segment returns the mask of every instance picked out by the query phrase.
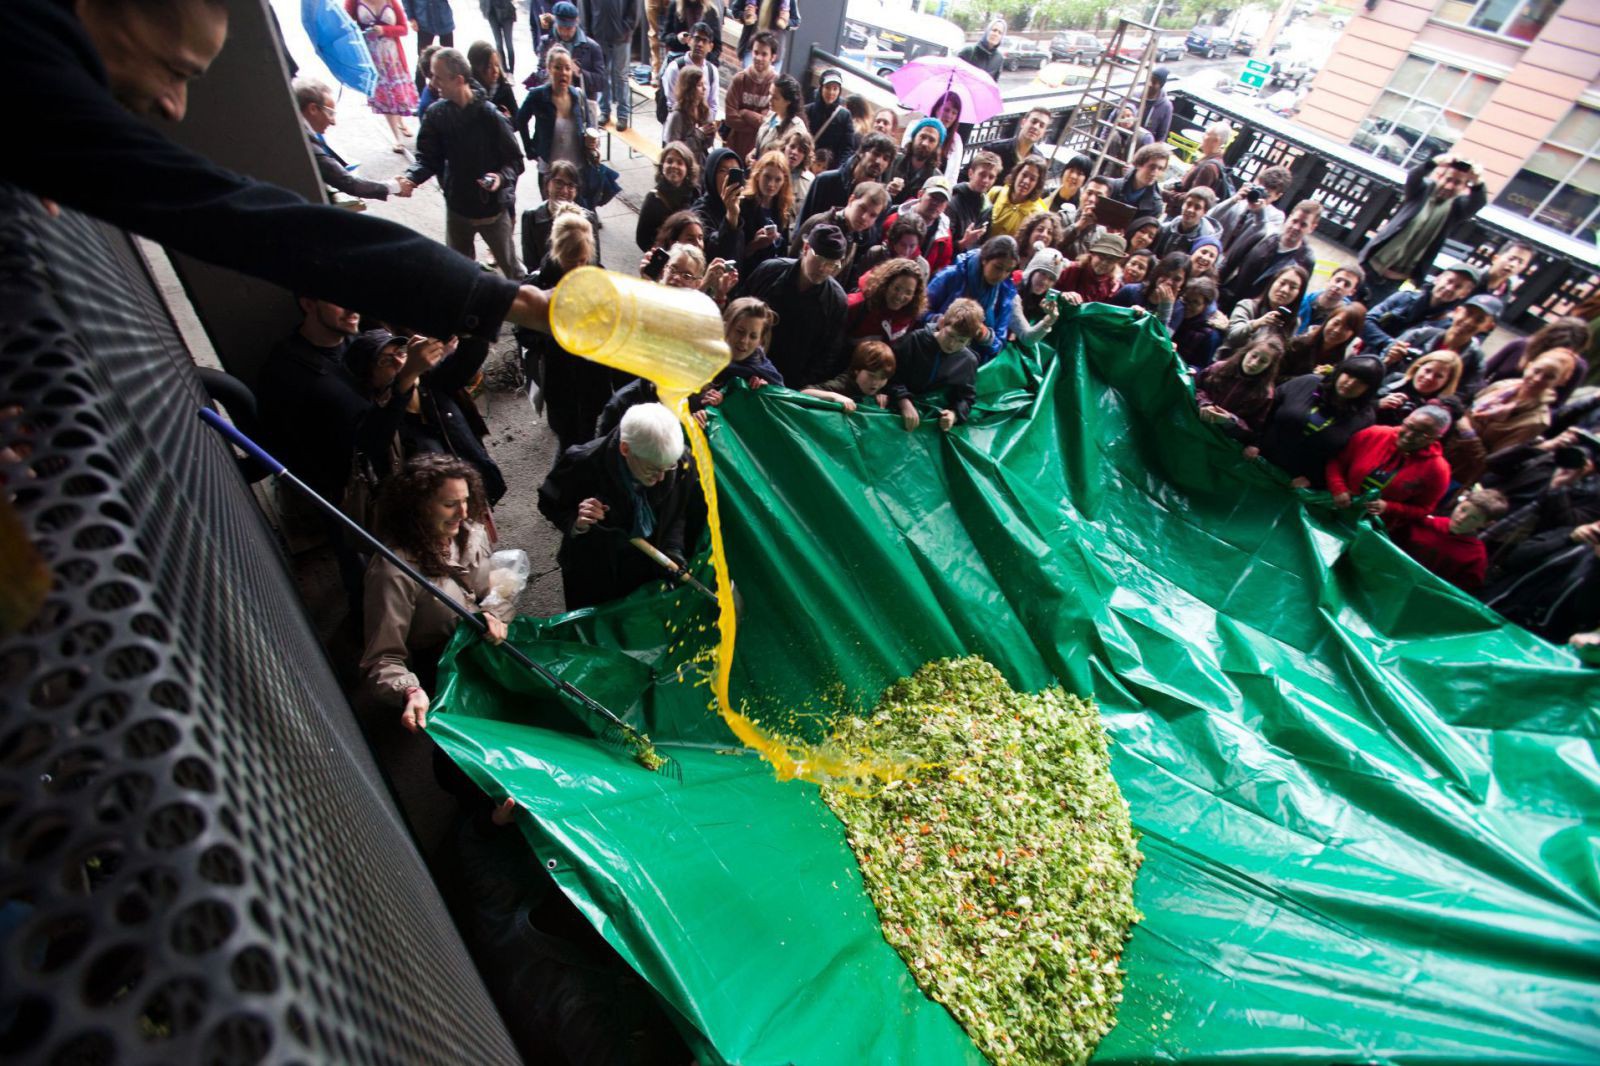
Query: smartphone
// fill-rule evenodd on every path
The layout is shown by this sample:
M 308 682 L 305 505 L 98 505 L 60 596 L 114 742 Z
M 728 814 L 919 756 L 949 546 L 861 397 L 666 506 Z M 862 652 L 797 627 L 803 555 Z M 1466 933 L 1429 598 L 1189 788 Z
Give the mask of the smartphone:
M 650 273 L 658 275 L 661 270 L 666 264 L 669 254 L 668 249 L 657 247 L 652 250 L 648 263 L 648 269 Z
M 1297 312 L 1293 309 L 1286 306 L 1276 307 L 1274 313 L 1288 320 L 1293 320 L 1298 318 Z
M 728 186 L 742 186 L 745 182 L 746 178 L 746 174 L 742 169 L 734 168 L 728 172 L 726 182 Z

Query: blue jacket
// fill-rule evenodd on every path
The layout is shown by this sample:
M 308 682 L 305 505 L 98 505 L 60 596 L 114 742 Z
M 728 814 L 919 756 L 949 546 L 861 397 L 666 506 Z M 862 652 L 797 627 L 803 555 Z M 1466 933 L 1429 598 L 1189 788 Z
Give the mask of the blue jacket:
M 449 0 L 405 0 L 404 6 L 418 32 L 435 36 L 451 35 L 455 29 L 453 13 Z
M 1442 325 L 1460 301 L 1429 308 L 1433 287 L 1429 284 L 1418 289 L 1397 291 L 1369 310 L 1362 334 L 1363 352 L 1381 357 L 1384 350 L 1402 333 L 1414 327 L 1424 325 Z
M 552 145 L 556 117 L 552 86 L 546 84 L 530 90 L 517 112 L 513 125 L 521 136 L 526 157 L 547 165 Z M 573 117 L 580 131 L 587 125 L 586 108 L 583 93 L 575 85 L 568 89 L 571 100 Z M 529 131 L 529 120 L 534 122 L 531 137 Z
M 974 340 L 972 346 L 982 362 L 990 360 L 1000 351 L 1008 330 L 1016 290 L 1009 273 L 998 284 L 990 285 L 983 279 L 979 250 L 974 249 L 961 255 L 949 266 L 942 270 L 929 282 L 927 292 L 929 310 L 925 320 L 934 324 L 957 298 L 974 299 L 983 309 L 991 334 L 987 341 Z

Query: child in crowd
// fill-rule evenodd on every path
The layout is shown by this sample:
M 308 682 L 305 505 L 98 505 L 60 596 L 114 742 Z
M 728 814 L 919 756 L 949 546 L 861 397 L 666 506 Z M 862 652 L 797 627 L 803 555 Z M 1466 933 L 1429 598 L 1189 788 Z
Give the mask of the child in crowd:
M 808 395 L 840 403 L 846 412 L 853 412 L 859 404 L 871 401 L 881 408 L 887 406 L 887 397 L 883 391 L 893 376 L 897 365 L 894 353 L 889 344 L 879 340 L 866 340 L 858 343 L 854 348 L 849 368 L 833 378 L 818 385 L 802 390 Z
M 1065 257 L 1057 249 L 1047 247 L 1036 250 L 1017 280 L 1018 289 L 1010 322 L 1013 337 L 1020 343 L 1033 343 L 1046 337 L 1058 319 L 1060 295 L 1052 289 L 1065 265 Z
M 1449 516 L 1429 515 L 1405 525 L 1397 538 L 1405 550 L 1432 572 L 1468 592 L 1475 592 L 1483 586 L 1488 560 L 1487 549 L 1479 534 L 1491 522 L 1503 517 L 1509 510 L 1507 498 L 1499 491 L 1492 489 L 1475 489 L 1462 497 Z
M 944 389 L 946 406 L 939 412 L 939 427 L 945 431 L 966 420 L 976 396 L 975 377 L 979 361 L 971 346 L 985 331 L 984 309 L 973 299 L 960 298 L 951 303 L 935 324 L 929 324 L 903 337 L 893 345 L 896 369 L 887 389 L 891 408 L 898 411 L 907 430 L 915 430 L 920 423 L 920 417 L 913 399 L 939 389 Z
M 1174 347 L 1187 365 L 1194 369 L 1201 369 L 1211 364 L 1224 333 L 1214 323 L 1218 290 L 1216 283 L 1208 278 L 1197 278 L 1186 283 L 1181 292 L 1182 318 L 1173 333 Z
M 731 361 L 696 398 L 692 406 L 698 408 L 719 406 L 724 399 L 723 391 L 733 380 L 745 380 L 751 389 L 784 384 L 782 375 L 767 357 L 765 350 L 770 341 L 772 328 L 778 317 L 765 302 L 755 297 L 741 297 L 730 302 L 723 313 L 725 339 L 730 349 Z M 705 420 L 703 410 L 696 410 L 696 416 L 703 426 Z

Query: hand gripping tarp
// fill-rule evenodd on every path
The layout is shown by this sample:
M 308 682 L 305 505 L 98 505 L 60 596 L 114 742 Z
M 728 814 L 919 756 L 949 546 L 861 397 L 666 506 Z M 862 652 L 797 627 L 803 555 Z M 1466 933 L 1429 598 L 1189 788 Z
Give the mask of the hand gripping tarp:
M 973 421 L 945 435 L 929 424 L 909 435 L 890 413 L 851 414 L 781 389 L 733 390 L 710 424 L 732 570 L 744 601 L 733 691 L 764 723 L 817 737 L 844 707 L 870 707 L 885 685 L 933 658 L 981 653 L 1023 690 L 1059 684 L 1098 699 L 1113 745 L 1112 766 L 1144 841 L 1136 901 L 1147 917 L 1131 936 L 1121 1018 L 1096 1055 L 1102 1062 L 1600 1062 L 1600 773 L 1596 760 L 1598 675 L 1421 570 L 1372 526 L 1336 516 L 1196 419 L 1190 385 L 1157 327 L 1098 306 L 1060 323 L 1051 349 L 1009 350 L 982 371 Z M 706 1057 L 744 1064 L 938 1063 L 982 1061 L 943 1008 L 925 999 L 882 937 L 842 832 L 810 783 L 778 781 L 760 759 L 735 753 L 703 684 L 709 620 L 696 596 L 653 589 L 601 610 L 515 623 L 514 640 L 648 730 L 684 764 L 681 787 L 571 729 L 536 684 L 462 635 L 447 654 L 434 736 L 492 795 L 512 794 L 528 811 L 523 830 L 570 896 L 697 1034 Z

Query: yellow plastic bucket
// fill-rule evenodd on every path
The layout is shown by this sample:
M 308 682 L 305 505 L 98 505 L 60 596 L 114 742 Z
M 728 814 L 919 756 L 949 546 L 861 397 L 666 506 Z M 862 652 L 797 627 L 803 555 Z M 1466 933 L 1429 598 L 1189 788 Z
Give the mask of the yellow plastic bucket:
M 555 339 L 567 352 L 655 381 L 664 404 L 675 409 L 680 401 L 706 384 L 729 363 L 730 356 L 718 307 L 708 296 L 696 290 L 671 287 L 593 267 L 582 267 L 566 275 L 555 288 L 550 307 L 550 326 Z

